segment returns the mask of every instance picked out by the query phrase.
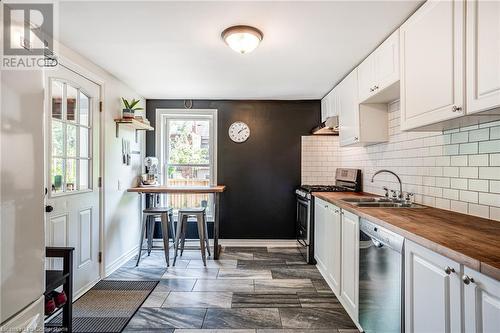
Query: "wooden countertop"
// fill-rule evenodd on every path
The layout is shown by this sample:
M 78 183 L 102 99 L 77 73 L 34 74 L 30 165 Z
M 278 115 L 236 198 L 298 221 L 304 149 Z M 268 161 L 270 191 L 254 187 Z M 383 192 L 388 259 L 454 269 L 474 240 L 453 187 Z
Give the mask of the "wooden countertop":
M 360 208 L 339 199 L 350 197 L 371 196 L 376 196 L 368 193 L 324 192 L 313 192 L 314 196 L 324 200 L 399 234 L 410 240 L 480 272 L 495 279 L 500 280 L 500 222 L 482 218 L 430 207 L 420 208 Z
M 225 191 L 226 187 L 225 185 L 220 185 L 205 187 L 171 187 L 162 185 L 158 186 L 142 187 L 140 186 L 127 189 L 127 192 L 148 193 L 184 193 L 182 194 L 189 193 L 197 194 L 204 193 L 220 193 Z

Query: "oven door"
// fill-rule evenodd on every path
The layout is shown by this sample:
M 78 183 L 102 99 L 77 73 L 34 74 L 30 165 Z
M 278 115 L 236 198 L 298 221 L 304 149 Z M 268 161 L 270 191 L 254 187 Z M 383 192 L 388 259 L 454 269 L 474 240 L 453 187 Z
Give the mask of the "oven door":
M 297 196 L 297 211 L 296 220 L 297 240 L 302 247 L 306 247 L 310 245 L 310 200 Z

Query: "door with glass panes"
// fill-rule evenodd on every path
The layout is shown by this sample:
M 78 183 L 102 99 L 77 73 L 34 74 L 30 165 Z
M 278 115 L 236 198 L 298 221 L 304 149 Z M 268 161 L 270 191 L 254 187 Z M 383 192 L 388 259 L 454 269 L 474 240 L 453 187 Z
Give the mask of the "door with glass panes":
M 100 279 L 99 253 L 100 237 L 99 214 L 100 216 L 98 179 L 99 173 L 99 112 L 100 86 L 80 75 L 59 65 L 57 70 L 48 71 L 45 78 L 46 90 L 47 136 L 46 141 L 47 185 L 46 246 L 68 246 L 76 248 L 73 255 L 74 270 L 73 289 L 76 296 Z M 59 261 L 48 262 L 49 266 L 60 265 Z

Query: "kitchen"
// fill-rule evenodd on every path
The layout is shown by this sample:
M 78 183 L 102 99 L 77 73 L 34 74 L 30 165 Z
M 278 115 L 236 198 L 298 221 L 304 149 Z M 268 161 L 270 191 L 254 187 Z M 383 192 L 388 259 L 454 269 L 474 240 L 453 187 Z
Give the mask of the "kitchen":
M 53 52 L 59 63 L 52 69 L 20 70 L 2 67 L 2 285 L 0 330 L 99 332 L 487 332 L 500 332 L 500 5 L 499 1 L 473 0 L 440 1 L 207 2 L 57 2 L 58 32 Z M 1 5 L 4 14 L 18 8 L 14 2 Z M 136 25 L 114 18 L 118 12 L 122 18 L 135 16 Z M 24 177 L 19 177 L 19 163 L 25 168 Z

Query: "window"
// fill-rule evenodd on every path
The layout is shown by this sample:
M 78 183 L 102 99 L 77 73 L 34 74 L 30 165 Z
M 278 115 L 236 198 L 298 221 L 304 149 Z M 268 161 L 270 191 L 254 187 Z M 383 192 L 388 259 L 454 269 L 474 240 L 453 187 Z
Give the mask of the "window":
M 50 150 L 51 157 L 50 166 L 50 177 L 51 193 L 54 195 L 87 190 L 91 188 L 90 178 L 92 162 L 90 139 L 91 135 L 91 106 L 90 99 L 84 92 L 68 83 L 60 80 L 51 80 L 51 106 L 50 135 L 51 139 Z
M 160 146 L 163 153 L 160 159 L 164 167 L 162 175 L 163 184 L 173 187 L 206 187 L 216 183 L 215 150 L 214 110 L 191 110 L 173 111 L 161 110 L 161 116 L 156 119 L 162 118 L 163 128 L 160 134 L 161 138 Z M 206 206 L 209 218 L 213 217 L 213 199 L 211 194 L 168 194 L 167 199 L 167 205 L 171 207 L 176 211 L 181 208 Z

